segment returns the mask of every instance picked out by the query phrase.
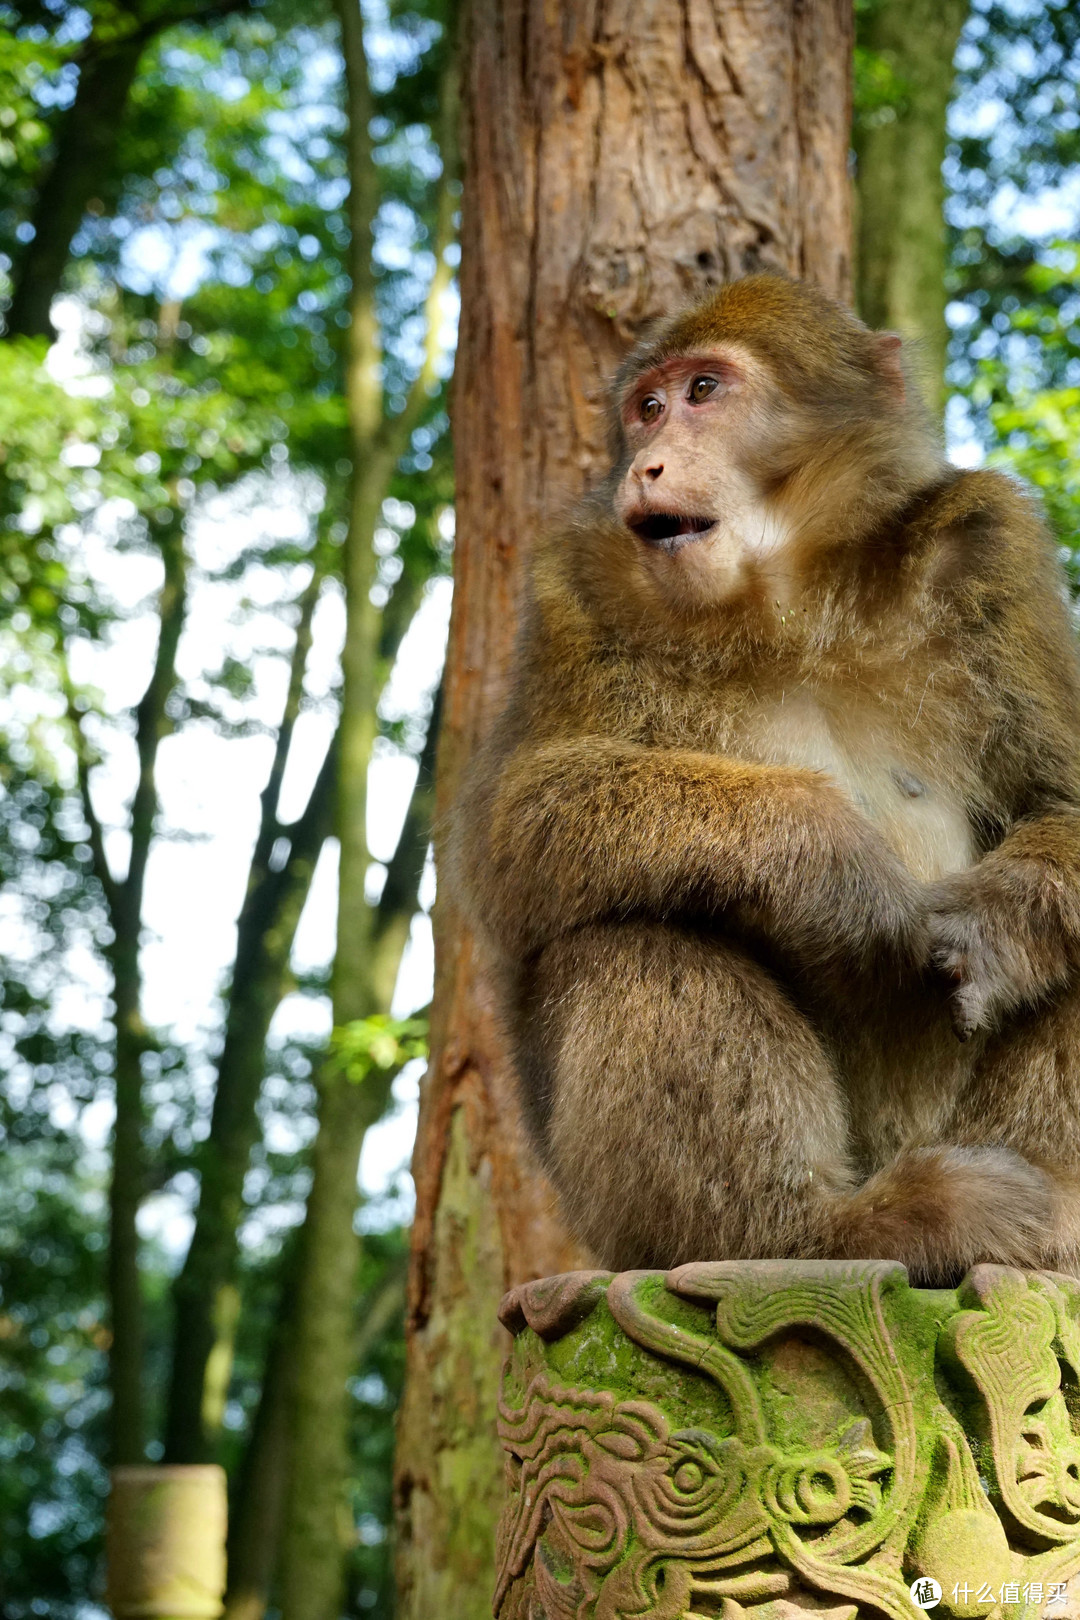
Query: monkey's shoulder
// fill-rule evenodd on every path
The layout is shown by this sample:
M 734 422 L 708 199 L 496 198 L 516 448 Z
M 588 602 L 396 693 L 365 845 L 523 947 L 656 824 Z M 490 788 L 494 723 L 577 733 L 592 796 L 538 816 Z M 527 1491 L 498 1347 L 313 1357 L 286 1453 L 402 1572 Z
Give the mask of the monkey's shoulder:
M 921 564 L 927 583 L 939 593 L 968 599 L 981 610 L 993 599 L 1021 600 L 1060 586 L 1060 568 L 1036 493 L 1006 473 L 991 469 L 962 470 L 919 498 L 908 518 L 908 539 L 913 557 Z

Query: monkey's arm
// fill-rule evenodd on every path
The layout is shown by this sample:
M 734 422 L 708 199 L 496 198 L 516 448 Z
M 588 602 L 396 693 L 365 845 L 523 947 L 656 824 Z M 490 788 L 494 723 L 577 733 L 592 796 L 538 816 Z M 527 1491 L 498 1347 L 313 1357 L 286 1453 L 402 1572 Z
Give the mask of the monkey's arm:
M 955 987 L 952 997 L 952 1022 L 960 1039 L 968 1039 L 977 1029 L 992 1027 L 1022 1006 L 1033 1005 L 1067 981 L 1080 965 L 1080 809 L 1063 804 L 1019 822 L 1005 839 L 970 870 L 941 880 L 930 889 L 930 937 L 934 962 Z
M 961 1039 L 992 1026 L 1019 1008 L 1037 1003 L 1080 969 L 1080 667 L 1074 621 L 1067 610 L 1053 545 L 1029 496 L 999 473 L 975 471 L 963 474 L 944 494 L 938 516 L 941 552 L 953 584 L 942 590 L 941 602 L 952 596 L 955 638 L 994 705 L 982 718 L 987 730 L 971 739 L 983 773 L 983 802 L 994 808 L 1005 834 L 972 870 L 949 876 L 929 889 L 931 948 L 935 962 L 952 984 L 952 1020 Z
M 477 918 L 505 952 L 519 960 L 559 933 L 601 918 L 643 916 L 661 919 L 727 917 L 763 932 L 787 953 L 809 965 L 872 960 L 887 952 L 906 956 L 915 950 L 923 913 L 921 889 L 843 792 L 813 771 L 757 765 L 689 751 L 669 751 L 589 738 L 522 749 L 489 768 L 458 812 L 455 862 Z
M 1080 674 L 1074 625 L 1066 609 L 1051 542 L 1028 498 L 996 473 L 965 474 L 955 487 L 956 498 L 969 501 L 981 524 L 972 530 L 970 516 L 955 527 L 970 556 L 970 610 L 959 632 L 987 691 L 995 695 L 997 718 L 979 748 L 987 802 L 997 806 L 1006 834 L 971 870 L 945 878 L 931 889 L 930 935 L 934 959 L 953 985 L 953 1024 L 962 1039 L 1052 992 L 1080 968 Z

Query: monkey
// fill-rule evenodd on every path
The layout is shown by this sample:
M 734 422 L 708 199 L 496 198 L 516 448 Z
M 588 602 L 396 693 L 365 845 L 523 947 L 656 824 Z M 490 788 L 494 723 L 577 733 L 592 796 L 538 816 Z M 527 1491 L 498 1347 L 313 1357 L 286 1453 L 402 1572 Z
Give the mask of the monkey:
M 924 1285 L 951 1286 L 976 1261 L 1069 1270 L 1080 1258 L 1080 668 L 1060 564 L 1032 494 L 1006 473 L 949 464 L 895 334 L 873 332 L 816 287 L 772 272 L 731 282 L 647 332 L 616 375 L 610 398 L 611 471 L 565 519 L 537 538 L 508 704 L 475 758 L 449 823 L 447 880 L 488 956 L 528 1128 L 574 1233 L 606 1268 L 668 1267 L 703 1258 L 897 1259 Z

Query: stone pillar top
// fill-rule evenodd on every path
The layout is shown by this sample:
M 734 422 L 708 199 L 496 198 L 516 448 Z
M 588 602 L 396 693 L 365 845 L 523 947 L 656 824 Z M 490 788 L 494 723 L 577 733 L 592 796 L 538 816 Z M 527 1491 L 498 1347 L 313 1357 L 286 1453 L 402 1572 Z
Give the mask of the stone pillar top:
M 912 1289 L 903 1266 L 890 1262 L 742 1261 L 690 1264 L 669 1272 L 576 1272 L 522 1284 L 504 1297 L 499 1316 L 513 1336 L 498 1418 L 508 1471 L 494 1611 L 500 1620 L 742 1620 L 796 1620 L 805 1610 L 830 1620 L 870 1616 L 916 1620 L 920 1609 L 968 1620 L 1080 1617 L 1080 1281 L 1055 1274 L 977 1265 L 955 1289 Z

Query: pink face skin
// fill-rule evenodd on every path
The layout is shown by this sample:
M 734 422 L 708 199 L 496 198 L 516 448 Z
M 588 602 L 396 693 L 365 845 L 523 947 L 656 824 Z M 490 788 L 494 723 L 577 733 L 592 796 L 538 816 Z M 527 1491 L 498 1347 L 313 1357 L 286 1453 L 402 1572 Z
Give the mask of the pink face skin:
M 615 514 L 637 536 L 640 560 L 664 588 L 696 599 L 725 597 L 745 582 L 749 568 L 762 569 L 785 540 L 750 470 L 755 453 L 775 436 L 781 412 L 769 376 L 752 355 L 735 349 L 702 351 L 669 359 L 640 376 L 622 404 L 623 425 L 632 458 L 615 494 Z
M 646 542 L 672 554 L 702 535 L 720 518 L 719 500 L 745 427 L 746 374 L 730 355 L 707 351 L 673 358 L 641 375 L 622 404 L 623 426 L 633 458 L 616 494 L 616 514 Z M 681 521 L 663 524 L 664 515 Z

